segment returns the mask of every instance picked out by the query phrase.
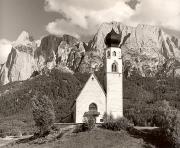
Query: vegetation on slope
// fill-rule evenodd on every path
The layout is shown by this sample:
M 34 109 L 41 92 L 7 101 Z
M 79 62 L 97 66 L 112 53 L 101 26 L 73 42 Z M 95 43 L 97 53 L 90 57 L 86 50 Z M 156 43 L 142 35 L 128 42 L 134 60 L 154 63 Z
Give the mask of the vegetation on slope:
M 52 71 L 42 75 L 37 76 L 28 80 L 20 82 L 14 82 L 1 87 L 0 90 L 0 95 L 0 129 L 7 129 L 6 132 L 11 132 L 11 129 L 18 128 L 16 129 L 22 130 L 23 126 L 24 128 L 28 127 L 32 128 L 34 124 L 32 114 L 31 105 L 31 101 L 32 95 L 30 91 L 34 92 L 38 91 L 41 95 L 46 95 L 52 102 L 54 106 L 56 118 L 56 122 L 61 122 L 67 115 L 71 114 L 71 107 L 81 88 L 81 84 L 72 74 L 68 73 L 63 73 L 57 69 L 53 69 Z M 28 131 L 33 131 L 29 129 Z
M 63 119 L 71 115 L 71 107 L 83 86 L 86 82 L 90 75 L 91 74 L 85 73 L 76 73 L 73 75 L 69 73 L 63 73 L 59 70 L 55 68 L 54 70 L 48 71 L 44 74 L 36 76 L 25 81 L 18 82 L 14 82 L 0 87 L 0 126 L 0 130 L 5 124 L 9 128 L 13 127 L 15 124 L 11 122 L 18 122 L 18 126 L 24 127 L 28 126 L 32 127 L 33 124 L 31 108 L 31 101 L 32 95 L 29 94 L 30 90 L 39 91 L 41 95 L 46 95 L 52 102 L 54 106 L 56 118 L 56 122 L 63 122 Z M 179 100 L 180 92 L 180 79 L 173 80 L 169 79 L 158 81 L 157 79 L 153 78 L 131 77 L 131 78 L 124 79 L 123 86 L 124 84 L 124 114 L 126 118 L 127 118 L 136 125 L 143 126 L 154 126 L 153 119 L 155 104 L 161 103 L 162 100 L 166 100 L 169 101 L 170 105 L 180 110 Z M 101 71 L 95 73 L 103 87 L 104 85 L 104 74 L 102 69 Z M 72 122 L 71 117 L 69 121 Z
M 141 139 L 130 136 L 127 132 L 123 131 L 116 132 L 108 130 L 96 128 L 90 131 L 77 133 L 69 133 L 65 134 L 60 138 L 55 139 L 42 144 L 33 143 L 30 141 L 29 143 L 28 140 L 25 144 L 25 142 L 20 143 L 12 144 L 11 145 L 12 148 L 25 148 L 23 147 L 30 148 L 35 148 L 33 147 L 40 148 L 48 147 L 55 148 L 59 147 L 64 148 L 71 148 L 69 147 L 78 148 L 90 148 L 94 147 L 110 148 L 122 147 L 135 148 L 144 148 L 146 147 L 151 148 L 155 148 L 154 146 L 150 146 L 152 145 L 146 143 Z M 6 147 L 8 148 L 11 146 L 10 145 Z

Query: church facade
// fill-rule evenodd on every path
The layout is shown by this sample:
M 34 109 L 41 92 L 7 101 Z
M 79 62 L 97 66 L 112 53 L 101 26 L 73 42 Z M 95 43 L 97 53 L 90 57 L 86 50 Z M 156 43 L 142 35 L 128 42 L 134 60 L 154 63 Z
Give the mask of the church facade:
M 91 74 L 91 75 L 77 98 L 75 103 L 73 107 L 73 114 L 74 122 L 77 123 L 83 123 L 85 118 L 89 115 L 92 115 L 94 118 L 96 123 L 100 123 L 103 122 L 103 116 L 106 112 L 107 115 L 112 115 L 114 118 L 123 117 L 123 85 L 122 64 L 122 59 L 121 50 L 119 47 L 121 37 L 122 36 L 118 34 L 112 29 L 110 33 L 108 33 L 105 39 L 105 43 L 107 47 L 105 50 L 105 88 L 103 88 L 98 80 L 95 75 L 96 74 Z

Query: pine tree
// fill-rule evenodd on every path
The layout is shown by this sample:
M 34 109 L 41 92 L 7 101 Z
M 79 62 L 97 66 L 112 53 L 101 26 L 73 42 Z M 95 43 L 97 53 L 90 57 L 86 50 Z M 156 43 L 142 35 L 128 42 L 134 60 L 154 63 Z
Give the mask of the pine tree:
M 38 129 L 38 134 L 41 136 L 43 136 L 49 133 L 53 125 L 55 120 L 55 116 L 54 109 L 53 105 L 51 101 L 46 95 L 40 96 L 40 94 L 35 93 L 37 94 L 33 96 L 32 101 L 32 110 L 33 116 L 35 123 L 35 124 Z

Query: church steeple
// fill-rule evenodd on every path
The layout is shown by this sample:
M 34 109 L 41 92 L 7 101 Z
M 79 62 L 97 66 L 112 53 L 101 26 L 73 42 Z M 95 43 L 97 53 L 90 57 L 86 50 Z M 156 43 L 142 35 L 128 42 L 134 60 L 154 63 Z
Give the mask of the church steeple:
M 122 34 L 118 34 L 114 31 L 113 27 L 111 31 L 111 32 L 108 33 L 105 38 L 105 43 L 107 47 L 119 47 L 120 41 L 121 43 L 121 38 Z
M 106 69 L 105 68 L 106 74 L 106 97 L 107 105 L 106 103 L 107 114 L 112 115 L 113 115 L 114 118 L 122 117 L 123 115 L 123 88 L 122 84 L 123 80 L 122 71 L 122 57 L 120 45 L 121 39 L 121 34 L 117 34 L 112 28 L 111 32 L 108 33 L 104 40 L 107 47 L 105 53 L 106 53 L 105 60 L 106 61 L 105 65 Z

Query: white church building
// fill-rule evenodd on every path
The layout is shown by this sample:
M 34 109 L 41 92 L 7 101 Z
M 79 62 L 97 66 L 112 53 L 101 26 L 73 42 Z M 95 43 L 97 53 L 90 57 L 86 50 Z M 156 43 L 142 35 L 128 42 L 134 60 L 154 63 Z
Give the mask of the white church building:
M 123 117 L 123 85 L 122 64 L 122 59 L 121 50 L 119 47 L 121 39 L 121 35 L 118 34 L 112 29 L 110 33 L 108 33 L 105 39 L 105 43 L 107 47 L 105 50 L 105 91 L 96 77 L 95 74 L 91 74 L 91 75 L 78 96 L 75 103 L 73 107 L 73 118 L 75 123 L 83 123 L 84 119 L 87 115 L 92 115 L 95 117 L 96 123 L 100 123 L 103 122 L 103 116 L 106 112 L 107 115 L 112 115 L 114 118 Z

